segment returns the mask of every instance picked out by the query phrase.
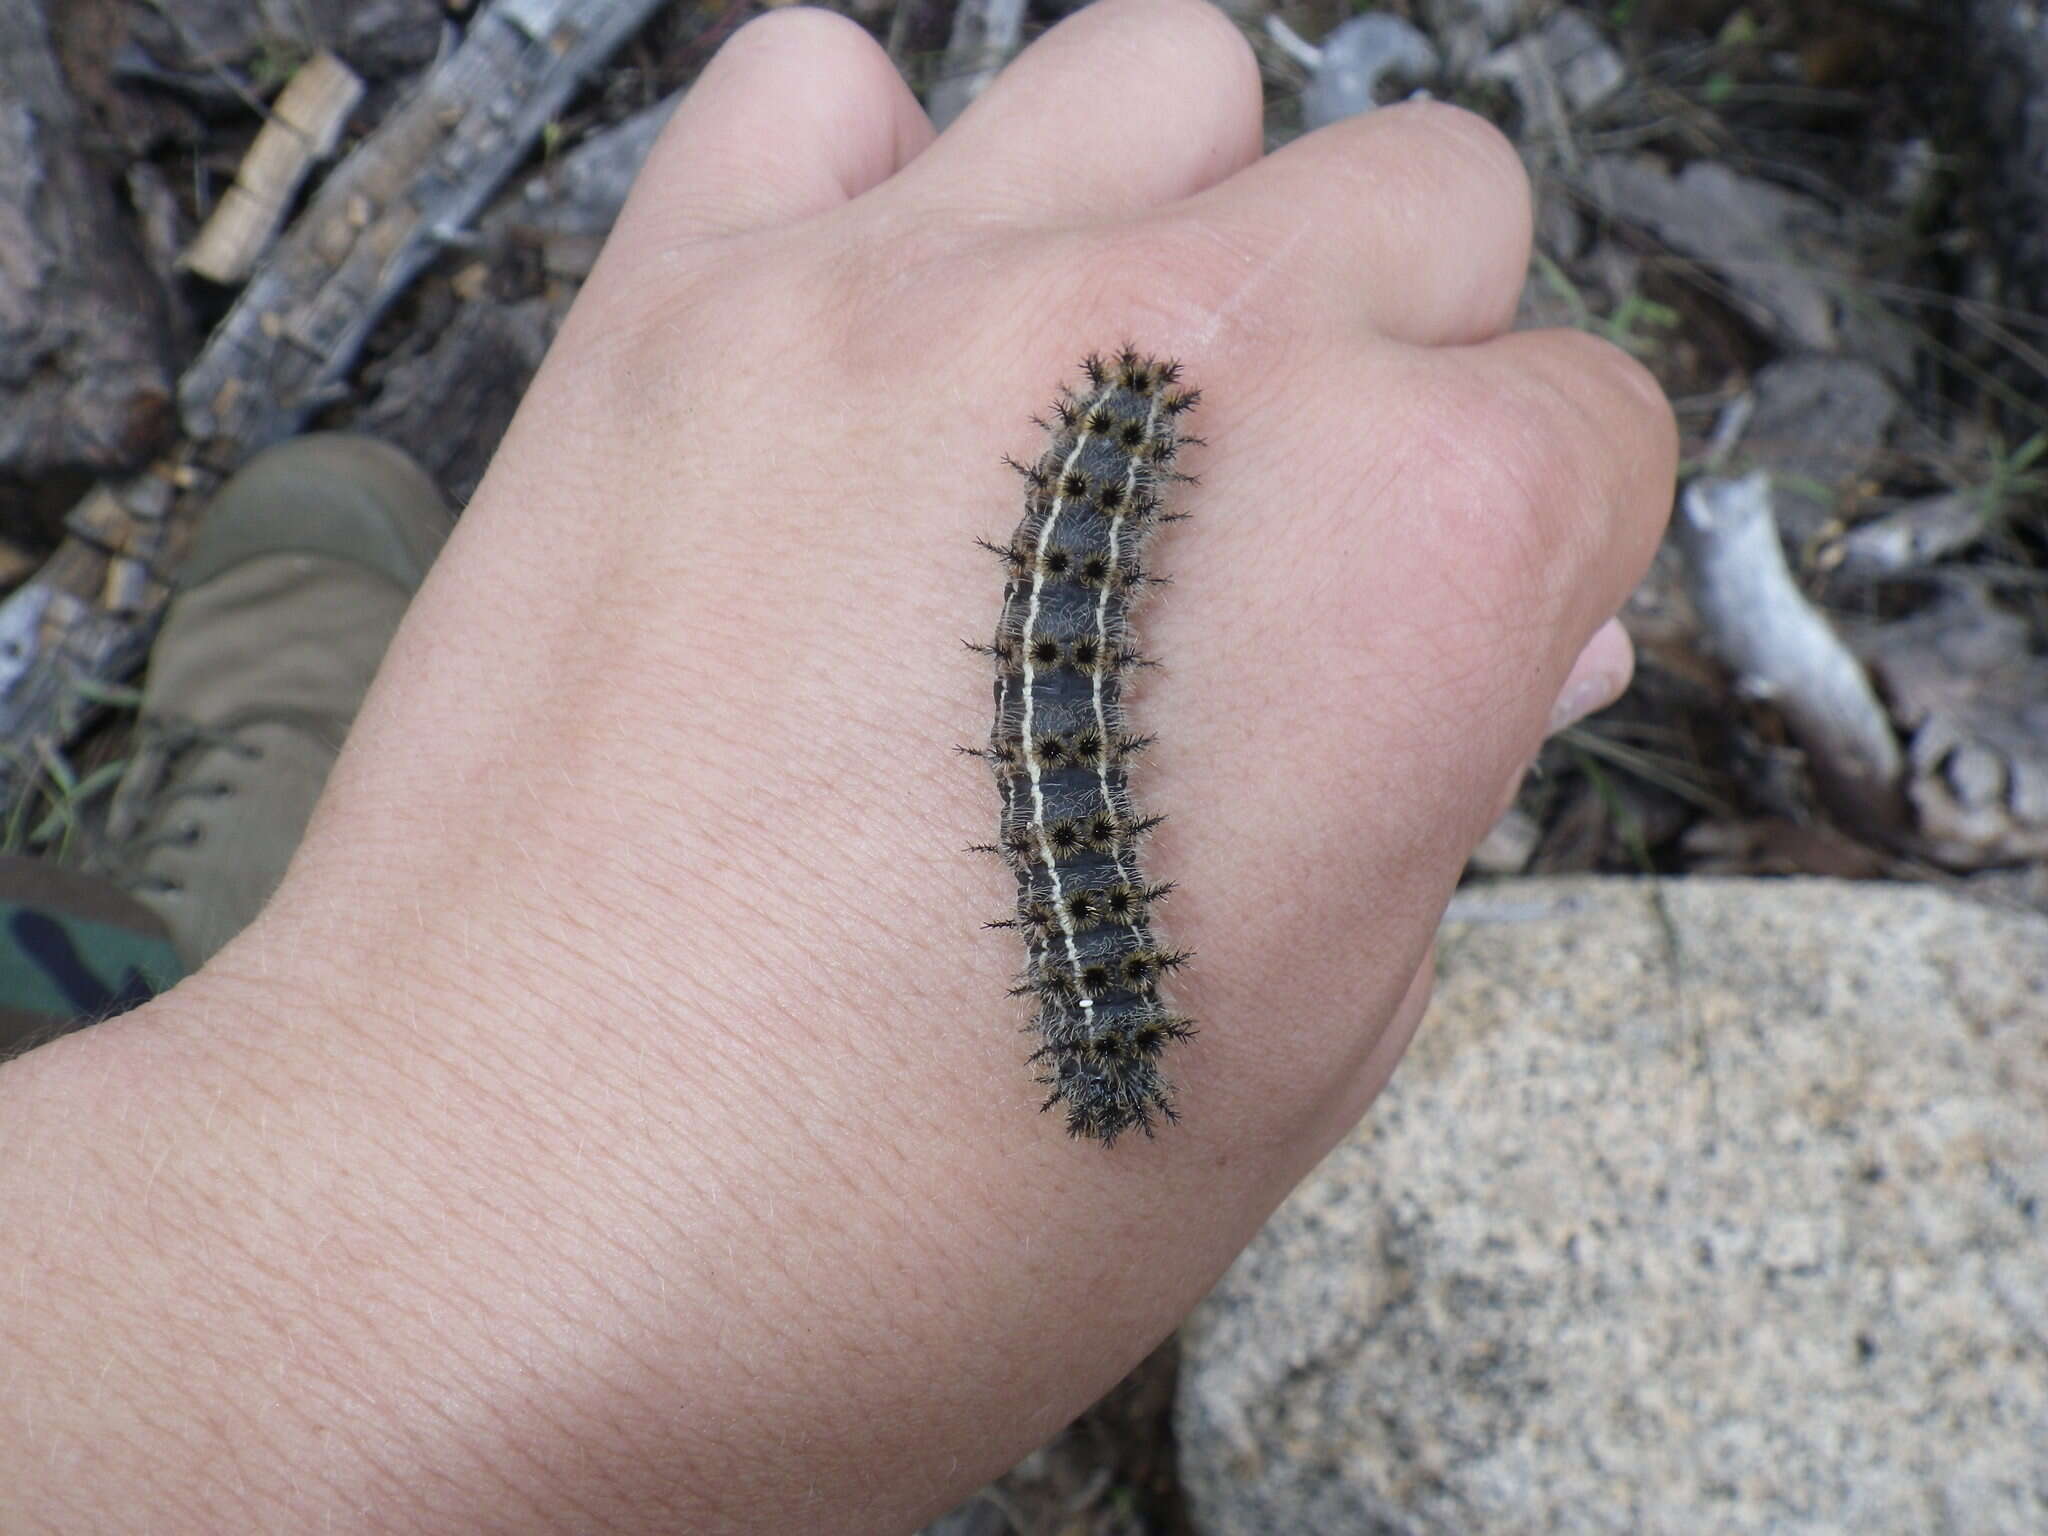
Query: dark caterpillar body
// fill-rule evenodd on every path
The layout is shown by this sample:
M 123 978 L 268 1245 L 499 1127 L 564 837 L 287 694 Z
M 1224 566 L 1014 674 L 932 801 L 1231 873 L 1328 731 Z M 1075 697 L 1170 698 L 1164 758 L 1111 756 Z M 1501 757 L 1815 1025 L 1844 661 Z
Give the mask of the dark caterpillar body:
M 1129 626 L 1132 601 L 1150 581 L 1141 560 L 1147 536 L 1164 520 L 1159 489 L 1185 478 L 1172 468 L 1182 437 L 1176 423 L 1199 397 L 1178 384 L 1179 366 L 1124 349 L 1112 358 L 1089 357 L 1084 391 L 1063 393 L 1046 427 L 1052 440 L 1034 463 L 1015 466 L 1027 483 L 1026 514 L 1007 546 L 990 545 L 1009 571 L 994 642 L 978 648 L 996 661 L 995 721 L 986 751 L 1003 800 L 997 851 L 1018 875 L 1017 916 L 995 925 L 1023 930 L 1028 958 L 1016 994 L 1037 998 L 1039 1081 L 1051 1090 L 1043 1108 L 1064 1103 L 1069 1133 L 1111 1143 L 1133 1127 L 1151 1135 L 1156 1118 L 1175 1119 L 1170 1087 L 1157 1065 L 1166 1044 L 1192 1034 L 1192 1025 L 1163 999 L 1159 983 L 1188 957 L 1160 941 L 1150 915 L 1170 887 L 1148 883 L 1138 867 L 1138 844 L 1159 818 L 1140 815 L 1128 790 L 1128 766 L 1148 741 L 1128 731 L 1122 704 L 1123 682 L 1144 660 Z

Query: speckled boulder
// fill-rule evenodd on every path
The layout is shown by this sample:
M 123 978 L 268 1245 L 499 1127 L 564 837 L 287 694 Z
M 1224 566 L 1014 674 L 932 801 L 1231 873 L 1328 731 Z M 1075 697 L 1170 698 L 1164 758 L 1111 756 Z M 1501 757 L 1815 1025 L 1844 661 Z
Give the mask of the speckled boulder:
M 1188 1324 L 1177 1412 L 1183 1478 L 1203 1536 L 1382 1533 L 2012 1533 L 2048 1533 L 2048 921 L 1971 906 L 1925 888 L 1816 882 L 1589 881 L 1513 883 L 1462 898 L 1443 935 L 1437 1002 L 1409 1058 L 1362 1128 L 1303 1185 Z

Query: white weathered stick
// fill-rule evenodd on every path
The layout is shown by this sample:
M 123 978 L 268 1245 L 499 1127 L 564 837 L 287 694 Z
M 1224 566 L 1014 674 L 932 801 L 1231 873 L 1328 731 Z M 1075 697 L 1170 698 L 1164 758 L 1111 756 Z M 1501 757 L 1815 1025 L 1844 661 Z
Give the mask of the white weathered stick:
M 1675 529 L 1688 560 L 1690 592 L 1712 647 L 1732 669 L 1743 692 L 1772 702 L 1808 758 L 1818 789 L 1831 810 L 1859 832 L 1895 840 L 1906 832 L 1906 811 L 1899 785 L 1904 762 L 1897 738 L 1865 671 L 1829 623 L 1799 591 L 1784 557 L 1773 509 L 1769 476 L 1760 470 L 1738 479 L 1700 478 L 1685 488 Z

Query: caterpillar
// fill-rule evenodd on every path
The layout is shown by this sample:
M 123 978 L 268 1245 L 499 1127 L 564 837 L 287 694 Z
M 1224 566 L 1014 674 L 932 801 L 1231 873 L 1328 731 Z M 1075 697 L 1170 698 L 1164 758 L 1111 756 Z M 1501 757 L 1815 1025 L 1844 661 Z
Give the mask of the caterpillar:
M 1158 1068 L 1164 1048 L 1193 1034 L 1193 1023 L 1162 998 L 1161 982 L 1190 958 L 1158 937 L 1151 916 L 1172 886 L 1148 882 L 1138 866 L 1138 845 L 1164 818 L 1139 814 L 1128 788 L 1128 767 L 1151 740 L 1128 729 L 1122 700 L 1126 678 L 1152 663 L 1136 647 L 1130 620 L 1132 601 L 1158 578 L 1143 563 L 1145 544 L 1157 526 L 1186 515 L 1162 510 L 1161 489 L 1191 479 L 1172 468 L 1180 445 L 1193 441 L 1177 425 L 1200 395 L 1180 384 L 1180 365 L 1125 348 L 1083 361 L 1084 389 L 1063 388 L 1049 418 L 1037 420 L 1050 442 L 1029 464 L 1005 459 L 1026 483 L 1025 514 L 1007 544 L 978 541 L 1001 561 L 1008 575 L 993 642 L 969 645 L 995 662 L 995 719 L 986 749 L 971 749 L 991 765 L 1001 800 L 997 842 L 980 849 L 1001 856 L 1017 876 L 1016 914 L 987 926 L 1021 931 L 1027 958 L 1012 996 L 1035 998 L 1038 1047 L 1028 1058 L 1048 1094 L 1040 1110 L 1063 1104 L 1069 1134 L 1111 1144 L 1133 1128 L 1151 1137 L 1155 1120 L 1176 1121 L 1171 1085 Z

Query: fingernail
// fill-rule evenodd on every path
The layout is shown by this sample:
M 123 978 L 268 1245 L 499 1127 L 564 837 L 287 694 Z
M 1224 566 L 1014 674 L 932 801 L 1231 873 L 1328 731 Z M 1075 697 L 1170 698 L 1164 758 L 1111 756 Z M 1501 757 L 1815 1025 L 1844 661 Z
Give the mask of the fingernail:
M 1604 673 L 1569 682 L 1554 704 L 1547 730 L 1553 735 L 1615 702 L 1626 690 L 1626 679 L 1618 675 Z
M 1595 634 L 1580 653 L 1551 710 L 1547 732 L 1553 734 L 1614 703 L 1626 690 L 1633 672 L 1633 647 L 1618 620 L 1609 620 Z
M 1533 762 L 1526 763 L 1510 777 L 1494 808 L 1493 822 L 1498 823 L 1514 806 L 1518 798 L 1524 781 Z

